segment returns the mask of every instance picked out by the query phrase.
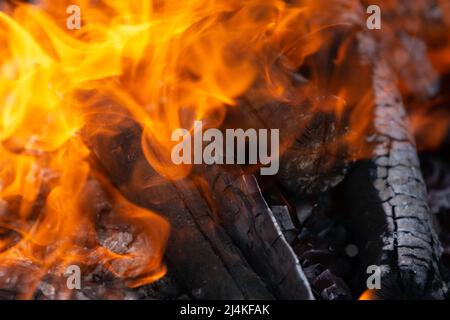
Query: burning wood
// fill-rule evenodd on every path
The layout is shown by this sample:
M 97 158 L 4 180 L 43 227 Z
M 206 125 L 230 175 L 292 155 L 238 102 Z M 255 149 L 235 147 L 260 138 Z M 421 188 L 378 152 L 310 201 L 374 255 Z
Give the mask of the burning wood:
M 381 269 L 382 287 L 378 294 L 386 298 L 408 297 L 413 299 L 426 298 L 443 298 L 445 288 L 439 272 L 438 263 L 441 250 L 426 198 L 426 191 L 413 138 L 408 129 L 408 124 L 400 95 L 395 86 L 392 72 L 388 63 L 381 58 L 372 57 L 375 115 L 372 140 L 374 145 L 373 158 L 369 164 L 363 163 L 358 164 L 352 174 L 356 177 L 354 183 L 364 187 L 357 193 L 359 200 L 353 202 L 357 207 L 351 220 L 355 222 L 354 231 L 366 249 L 361 255 L 362 268 L 364 275 L 368 265 L 379 265 Z M 362 41 L 372 41 L 364 37 Z M 356 188 L 352 183 L 348 188 Z M 364 220 L 372 223 L 363 224 Z M 370 45 L 363 44 L 367 47 L 375 47 Z
M 399 0 L 376 1 L 382 12 L 381 30 L 367 30 L 365 11 L 369 4 L 362 0 L 282 0 L 106 1 L 75 1 L 82 17 L 78 23 L 66 24 L 68 0 L 41 0 L 29 4 L 0 0 L 0 249 L 0 299 L 341 299 L 370 298 L 445 299 L 449 280 L 448 186 L 445 169 L 423 176 L 418 151 L 434 149 L 433 160 L 448 157 L 444 150 L 450 117 L 440 118 L 437 133 L 430 135 L 433 114 L 448 115 L 449 97 L 444 88 L 450 84 L 449 36 L 450 16 L 445 1 L 403 2 Z M 188 305 L 185 313 L 213 313 L 212 309 L 197 309 Z M 380 271 L 374 285 L 370 285 L 368 270 Z M 433 20 L 430 28 L 425 27 L 425 16 Z

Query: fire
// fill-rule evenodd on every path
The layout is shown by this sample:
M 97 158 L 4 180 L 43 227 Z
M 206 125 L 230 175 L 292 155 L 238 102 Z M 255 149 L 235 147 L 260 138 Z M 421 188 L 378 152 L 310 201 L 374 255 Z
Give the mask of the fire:
M 110 31 L 105 28 L 94 28 L 77 38 L 69 35 L 59 27 L 51 17 L 35 6 L 19 5 L 10 15 L 0 12 L 0 54 L 1 58 L 0 83 L 0 272 L 5 282 L 16 277 L 13 273 L 22 266 L 26 290 L 19 293 L 18 298 L 32 298 L 40 282 L 50 273 L 63 275 L 67 266 L 75 264 L 87 269 L 100 264 L 117 276 L 124 278 L 129 287 L 149 283 L 165 274 L 165 267 L 161 262 L 168 233 L 168 223 L 158 215 L 135 206 L 128 202 L 103 179 L 90 158 L 91 152 L 83 140 L 81 132 L 94 106 L 84 105 L 81 97 L 84 92 L 107 89 L 107 83 L 100 85 L 100 81 L 107 82 L 122 75 L 124 60 L 136 54 L 126 48 L 127 42 L 146 26 L 116 26 L 117 30 Z M 115 230 L 104 230 L 101 222 L 106 218 L 111 226 L 131 225 L 128 235 L 131 239 L 129 248 L 116 248 L 114 244 Z M 70 292 L 62 286 L 59 298 L 70 298 Z M 108 204 L 101 212 L 92 203 Z
M 21 298 L 32 298 L 36 288 L 49 272 L 62 274 L 67 265 L 79 264 L 88 269 L 100 264 L 132 286 L 148 283 L 164 275 L 163 256 L 170 226 L 159 214 L 135 206 L 122 197 L 97 166 L 89 146 L 89 139 L 97 134 L 111 134 L 106 127 L 96 125 L 100 117 L 107 117 L 109 127 L 129 117 L 142 127 L 141 145 L 148 163 L 163 177 L 169 179 L 184 179 L 191 171 L 190 165 L 174 165 L 170 156 L 175 143 L 170 138 L 176 128 L 193 128 L 194 121 L 203 121 L 207 127 L 220 127 L 229 109 L 238 107 L 240 97 L 250 92 L 249 98 L 263 104 L 268 101 L 309 102 L 313 111 L 330 110 L 343 117 L 348 106 L 354 106 L 350 120 L 354 133 L 346 138 L 351 145 L 357 142 L 368 123 L 365 116 L 371 103 L 369 93 L 360 89 L 360 78 L 346 74 L 354 33 L 337 48 L 333 63 L 336 70 L 328 81 L 322 78 L 328 72 L 324 66 L 312 67 L 309 82 L 300 89 L 292 84 L 293 73 L 307 64 L 308 58 L 324 48 L 332 52 L 334 31 L 364 26 L 364 11 L 358 1 L 293 0 L 108 0 L 91 1 L 41 0 L 36 5 L 22 4 L 6 7 L 0 14 L 0 276 L 15 266 L 25 266 L 29 284 Z M 112 245 L 116 236 L 111 229 L 100 237 L 98 219 L 105 219 L 111 225 L 129 225 L 135 238 L 132 250 L 119 249 Z M 74 3 L 81 8 L 82 26 L 80 30 L 68 30 L 66 8 Z
M 361 295 L 358 300 L 380 300 L 380 299 L 377 295 L 375 290 L 367 289 L 369 290 L 364 291 Z
M 157 214 L 139 208 L 126 201 L 107 181 L 93 163 L 86 139 L 105 129 L 93 125 L 91 120 L 102 114 L 101 104 L 114 103 L 143 128 L 142 147 L 148 162 L 163 176 L 170 179 L 184 178 L 190 171 L 190 167 L 174 165 L 170 158 L 172 146 L 171 133 L 176 127 L 191 128 L 195 120 L 204 120 L 209 127 L 219 127 L 228 109 L 236 106 L 238 98 L 256 84 L 264 83 L 264 92 L 260 98 L 283 100 L 290 89 L 289 80 L 280 70 L 293 71 L 302 65 L 307 57 L 318 51 L 327 38 L 323 30 L 342 24 L 331 15 L 319 20 L 315 18 L 321 4 L 314 1 L 300 1 L 289 4 L 281 0 L 236 0 L 96 1 L 44 1 L 37 5 L 19 4 L 0 13 L 0 211 L 1 241 L 0 266 L 6 270 L 11 266 L 26 265 L 32 278 L 21 298 L 31 298 L 40 281 L 51 271 L 63 273 L 65 266 L 79 263 L 87 268 L 102 263 L 113 273 L 126 279 L 131 287 L 152 281 L 165 274 L 162 258 L 168 233 L 168 223 Z M 99 239 L 97 221 L 102 214 L 89 202 L 109 202 L 110 222 L 114 224 L 126 223 L 141 231 L 141 245 L 128 252 L 108 248 L 107 241 Z M 80 31 L 65 29 L 66 8 L 75 3 L 80 7 L 83 19 Z M 105 193 L 99 201 L 97 193 Z

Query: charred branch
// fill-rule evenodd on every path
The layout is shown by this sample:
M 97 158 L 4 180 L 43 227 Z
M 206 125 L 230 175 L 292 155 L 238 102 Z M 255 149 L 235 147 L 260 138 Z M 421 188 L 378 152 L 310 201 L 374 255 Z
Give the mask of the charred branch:
M 388 63 L 372 51 L 369 56 L 373 71 L 374 116 L 372 133 L 370 138 L 373 143 L 372 159 L 365 161 L 360 161 L 351 173 L 347 181 L 348 193 L 352 195 L 348 200 L 352 210 L 350 221 L 353 230 L 364 250 L 361 254 L 361 283 L 365 283 L 367 265 L 376 265 L 381 268 L 382 282 L 379 295 L 384 298 L 404 298 L 421 299 L 442 298 L 445 290 L 438 267 L 438 261 L 441 254 L 441 249 L 432 216 L 429 211 L 426 190 L 413 138 L 409 130 L 407 115 L 395 83 L 395 79 Z M 364 48 L 375 48 L 373 40 L 368 37 L 362 39 Z
M 132 127 L 115 138 L 112 143 L 99 137 L 92 147 L 110 177 L 130 200 L 144 207 L 160 213 L 168 219 L 172 226 L 172 230 L 166 254 L 168 264 L 176 277 L 194 298 L 219 299 L 269 299 L 275 296 L 292 299 L 312 299 L 312 295 L 297 259 L 281 233 L 274 217 L 261 195 L 255 179 L 251 176 L 245 176 L 237 171 L 235 175 L 231 175 L 217 167 L 208 168 L 200 176 L 212 185 L 211 190 L 201 189 L 194 183 L 195 179 L 189 179 L 173 182 L 165 179 L 157 174 L 149 165 L 140 150 L 139 139 L 140 130 Z

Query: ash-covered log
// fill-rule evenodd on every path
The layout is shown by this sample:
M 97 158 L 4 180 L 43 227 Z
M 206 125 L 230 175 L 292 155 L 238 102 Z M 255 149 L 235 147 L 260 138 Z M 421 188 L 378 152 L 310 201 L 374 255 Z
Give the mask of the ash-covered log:
M 373 291 L 378 297 L 390 299 L 406 298 L 413 299 L 442 299 L 446 289 L 441 279 L 438 263 L 441 253 L 441 249 L 435 228 L 435 223 L 428 207 L 426 189 L 422 175 L 416 149 L 400 94 L 396 86 L 395 77 L 389 64 L 377 50 L 377 45 L 370 35 L 362 34 L 360 39 L 363 56 L 372 68 L 374 106 L 373 125 L 369 138 L 373 147 L 371 159 L 359 161 L 351 172 L 346 182 L 347 192 L 350 211 L 349 223 L 362 248 L 360 256 L 360 276 L 359 285 L 364 286 L 369 275 L 366 271 L 369 265 L 379 266 L 381 273 L 381 289 Z

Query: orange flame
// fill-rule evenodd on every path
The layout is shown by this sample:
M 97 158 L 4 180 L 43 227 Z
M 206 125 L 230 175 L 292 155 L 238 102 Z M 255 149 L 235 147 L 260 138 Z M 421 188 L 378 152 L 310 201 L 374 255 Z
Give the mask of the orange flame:
M 145 245 L 131 253 L 117 252 L 91 239 L 96 232 L 95 219 L 98 214 L 85 203 L 94 177 L 101 176 L 89 162 L 90 152 L 79 132 L 101 130 L 87 126 L 89 117 L 101 112 L 96 104 L 103 97 L 120 105 L 143 127 L 142 148 L 149 163 L 163 176 L 172 179 L 183 178 L 191 168 L 173 165 L 170 159 L 171 132 L 178 127 L 192 128 L 193 120 L 206 120 L 209 126 L 219 126 L 228 107 L 236 106 L 238 98 L 257 82 L 266 83 L 265 95 L 280 100 L 285 96 L 289 81 L 271 66 L 279 63 L 284 69 L 293 71 L 303 64 L 306 58 L 319 50 L 326 38 L 322 31 L 333 26 L 345 24 L 330 14 L 319 20 L 315 18 L 321 7 L 320 1 L 294 1 L 290 4 L 281 0 L 179 0 L 97 1 L 95 6 L 89 1 L 39 1 L 39 6 L 20 4 L 7 12 L 0 12 L 0 200 L 0 225 L 2 230 L 0 265 L 14 264 L 21 260 L 38 266 L 34 287 L 48 270 L 74 263 L 94 264 L 102 262 L 114 273 L 131 280 L 131 285 L 139 285 L 155 279 L 165 273 L 161 263 L 169 225 L 161 218 L 130 204 L 100 177 L 95 180 L 103 182 L 97 188 L 108 194 L 115 217 L 112 222 L 126 221 L 143 229 Z M 65 24 L 67 17 L 66 8 L 75 2 L 81 9 L 83 27 L 79 30 L 67 30 Z M 343 103 L 338 98 L 337 109 L 342 114 Z M 32 297 L 32 290 L 23 297 Z
M 376 293 L 376 290 L 369 289 L 365 291 L 361 295 L 358 300 L 380 300 Z
M 90 153 L 84 138 L 104 129 L 94 127 L 88 120 L 103 112 L 98 103 L 104 98 L 119 105 L 143 128 L 142 146 L 146 159 L 159 174 L 170 179 L 184 178 L 190 171 L 190 166 L 176 166 L 169 160 L 173 143 L 170 139 L 173 130 L 180 127 L 192 129 L 193 120 L 202 120 L 209 126 L 220 126 L 227 109 L 237 105 L 238 99 L 252 87 L 258 94 L 258 99 L 284 101 L 294 89 L 289 74 L 301 66 L 327 42 L 332 43 L 328 29 L 360 24 L 363 12 L 355 1 L 335 2 L 330 11 L 317 15 L 328 1 L 238 0 L 175 0 L 95 1 L 42 0 L 38 5 L 21 4 L 0 13 L 0 187 L 0 266 L 29 262 L 37 267 L 31 287 L 36 287 L 48 270 L 60 269 L 72 263 L 81 263 L 91 266 L 101 262 L 113 273 L 126 279 L 131 286 L 144 284 L 163 275 L 162 257 L 168 231 L 168 223 L 155 214 L 136 207 L 122 198 L 91 164 Z M 110 202 L 111 222 L 139 226 L 141 246 L 131 252 L 117 252 L 95 236 L 98 213 L 88 202 Z M 358 85 L 354 82 L 346 88 L 337 75 L 330 86 L 337 99 L 316 99 L 320 92 L 311 88 L 320 82 L 314 74 L 304 94 L 310 95 L 315 109 L 323 108 L 320 101 L 335 101 L 336 114 L 342 117 L 346 103 L 358 104 L 359 96 L 352 96 Z M 66 25 L 66 8 L 75 3 L 81 8 L 82 26 L 80 30 L 67 30 Z M 350 40 L 340 48 L 334 63 L 339 69 L 350 46 Z M 106 200 L 85 200 L 96 196 L 96 192 L 104 192 Z M 366 107 L 365 99 L 361 99 L 359 110 Z M 34 289 L 22 297 L 31 298 Z
M 367 112 L 372 104 L 368 86 L 360 84 L 368 77 L 348 73 L 355 29 L 364 25 L 364 11 L 358 1 L 298 0 L 101 0 L 93 2 L 88 0 L 41 0 L 38 5 L 19 4 L 0 13 L 0 267 L 30 262 L 35 276 L 30 288 L 36 287 L 49 270 L 62 269 L 69 264 L 78 263 L 90 266 L 102 263 L 114 274 L 125 278 L 130 286 L 142 285 L 165 274 L 162 259 L 168 233 L 168 223 L 161 217 L 127 202 L 93 166 L 85 139 L 104 129 L 93 126 L 89 121 L 102 113 L 99 103 L 102 99 L 119 106 L 144 129 L 141 138 L 143 152 L 150 165 L 166 179 L 185 178 L 191 172 L 191 167 L 174 165 L 170 158 L 173 143 L 170 139 L 173 130 L 180 127 L 192 129 L 194 120 L 200 120 L 212 127 L 220 127 L 228 108 L 237 107 L 239 98 L 252 90 L 257 100 L 297 101 L 298 88 L 293 85 L 292 73 L 305 65 L 308 58 L 325 48 L 332 53 L 335 34 L 327 31 L 348 28 L 350 36 L 336 50 L 331 67 L 335 69 L 329 78 L 329 65 L 311 66 L 311 78 L 301 91 L 313 105 L 312 110 L 332 109 L 338 117 L 343 117 L 349 105 L 353 107 L 349 123 L 354 132 L 346 138 L 350 144 L 356 144 L 369 122 Z M 105 218 L 110 224 L 129 224 L 137 237 L 132 251 L 114 247 L 114 232 L 100 239 L 96 225 L 99 218 Z M 66 25 L 66 8 L 74 3 L 81 8 L 82 26 L 80 30 L 67 30 Z M 91 203 L 108 203 L 106 215 Z M 33 297 L 32 289 L 22 297 Z
M 80 92 L 97 89 L 99 80 L 107 82 L 122 75 L 124 60 L 136 54 L 135 50 L 127 46 L 129 41 L 148 25 L 133 26 L 119 23 L 110 30 L 99 25 L 88 25 L 84 33 L 74 37 L 61 29 L 49 15 L 34 6 L 20 5 L 9 15 L 0 11 L 0 200 L 0 267 L 3 281 L 10 281 L 13 276 L 3 272 L 9 266 L 8 272 L 14 272 L 14 266 L 25 265 L 26 291 L 19 293 L 18 298 L 31 298 L 40 282 L 49 272 L 63 274 L 67 265 L 75 264 L 88 268 L 101 264 L 111 272 L 125 279 L 130 287 L 154 281 L 166 273 L 162 259 L 168 232 L 168 224 L 163 218 L 129 203 L 104 181 L 93 189 L 94 181 L 101 180 L 89 161 L 90 151 L 81 139 L 80 130 L 84 127 L 89 109 L 79 98 Z M 99 225 L 102 219 L 109 219 L 112 226 L 126 224 L 130 226 L 128 248 L 117 248 L 111 244 L 120 240 L 107 240 L 117 238 L 116 231 L 102 231 L 104 239 L 99 237 Z M 87 203 L 99 203 L 91 199 L 98 193 L 105 193 L 101 201 L 110 204 L 100 212 Z M 63 288 L 61 297 L 69 297 Z

